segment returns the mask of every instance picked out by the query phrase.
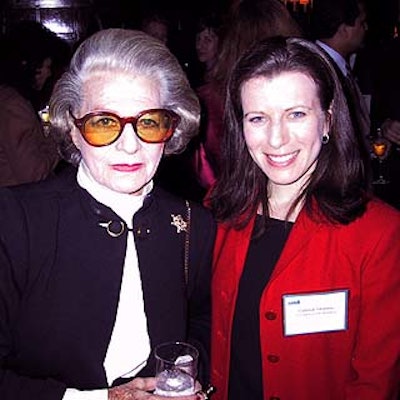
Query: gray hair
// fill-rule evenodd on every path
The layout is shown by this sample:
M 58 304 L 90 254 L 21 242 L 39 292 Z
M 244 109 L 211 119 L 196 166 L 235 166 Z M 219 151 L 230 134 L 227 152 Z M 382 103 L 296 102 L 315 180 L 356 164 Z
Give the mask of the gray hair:
M 74 145 L 71 138 L 71 131 L 74 127 L 70 112 L 78 113 L 82 103 L 82 87 L 84 82 L 92 74 L 99 71 L 121 73 L 127 73 L 143 76 L 158 81 L 162 106 L 175 112 L 180 116 L 181 120 L 172 137 L 166 144 L 165 149 L 166 154 L 182 153 L 190 139 L 198 133 L 200 114 L 200 105 L 196 95 L 190 86 L 186 75 L 174 55 L 159 41 L 140 31 L 121 29 L 106 29 L 96 33 L 84 41 L 77 49 L 71 60 L 70 66 L 55 85 L 50 101 L 50 118 L 55 139 L 59 142 L 61 155 L 68 161 L 76 165 L 81 159 L 80 151 Z

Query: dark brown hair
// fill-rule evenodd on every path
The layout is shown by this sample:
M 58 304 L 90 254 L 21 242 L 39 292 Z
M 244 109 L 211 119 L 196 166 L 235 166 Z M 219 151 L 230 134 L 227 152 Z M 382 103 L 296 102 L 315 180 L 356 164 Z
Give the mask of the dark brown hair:
M 316 217 L 312 212 L 312 198 L 316 201 L 324 220 L 347 224 L 365 211 L 367 181 L 342 89 L 335 71 L 325 53 L 315 44 L 304 39 L 276 37 L 260 42 L 243 55 L 233 70 L 228 84 L 225 108 L 225 133 L 223 147 L 223 168 L 221 177 L 210 195 L 210 204 L 218 220 L 240 226 L 248 221 L 261 203 L 266 218 L 268 217 L 267 190 L 268 178 L 252 159 L 245 142 L 242 125 L 243 113 L 241 101 L 241 89 L 244 83 L 255 77 L 273 77 L 285 72 L 300 72 L 309 76 L 316 84 L 322 111 L 331 111 L 330 132 L 330 142 L 323 145 L 314 171 L 308 184 L 299 195 L 293 206 L 304 200 L 306 209 Z

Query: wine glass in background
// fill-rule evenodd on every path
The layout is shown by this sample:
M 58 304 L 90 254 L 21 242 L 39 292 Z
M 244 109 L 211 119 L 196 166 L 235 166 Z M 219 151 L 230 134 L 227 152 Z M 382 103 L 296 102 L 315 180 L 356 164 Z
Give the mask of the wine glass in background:
M 156 368 L 156 383 L 155 394 L 164 396 L 175 397 L 191 395 L 195 393 L 195 383 L 197 375 L 198 351 L 194 346 L 183 342 L 172 342 L 159 345 L 155 348 Z
M 376 137 L 372 139 L 371 150 L 372 148 L 372 157 L 376 159 L 378 163 L 377 166 L 377 173 L 378 177 L 372 181 L 373 184 L 387 184 L 391 182 L 384 176 L 384 163 L 389 151 L 389 147 L 390 145 L 389 141 L 382 136 L 381 129 L 378 129 Z
M 47 104 L 45 107 L 38 112 L 40 120 L 42 124 L 44 135 L 47 137 L 49 135 L 50 131 L 50 122 L 49 107 Z

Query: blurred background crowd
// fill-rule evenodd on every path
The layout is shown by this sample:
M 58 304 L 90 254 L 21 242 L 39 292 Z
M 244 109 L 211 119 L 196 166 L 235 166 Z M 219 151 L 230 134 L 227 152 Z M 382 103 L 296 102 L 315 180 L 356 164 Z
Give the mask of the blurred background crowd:
M 327 33 L 325 28 L 330 24 L 338 26 L 343 23 L 352 26 L 355 21 L 334 20 L 323 11 L 335 4 L 349 5 L 354 2 L 322 0 L 278 0 L 276 9 L 270 3 L 265 11 L 260 0 L 207 0 L 189 2 L 154 0 L 4 0 L 0 6 L 2 44 L 1 83 L 15 88 L 28 103 L 17 107 L 31 107 L 42 116 L 42 129 L 46 129 L 46 106 L 52 87 L 78 44 L 94 32 L 111 27 L 118 27 L 142 30 L 164 42 L 178 59 L 186 72 L 192 87 L 196 89 L 203 107 L 202 131 L 183 154 L 164 159 L 159 172 L 159 181 L 171 191 L 201 201 L 218 174 L 219 139 L 222 134 L 223 92 L 227 72 L 243 49 L 262 36 L 269 36 L 275 32 L 324 41 L 327 35 L 333 37 L 337 34 L 336 28 Z M 362 98 L 362 110 L 366 104 L 367 121 L 361 140 L 366 147 L 366 155 L 373 174 L 375 192 L 394 206 L 400 207 L 399 158 L 400 132 L 399 89 L 399 0 L 361 1 L 365 10 L 365 20 L 359 37 L 350 39 L 343 54 L 348 59 Z M 22 166 L 12 166 L 13 170 L 19 170 L 17 179 L 4 165 L 5 153 L 12 150 L 0 148 L 0 185 L 4 186 L 41 179 L 64 165 L 54 150 L 54 144 L 41 138 L 40 150 L 27 149 L 23 157 L 14 157 L 15 161 L 26 159 Z M 2 90 L 0 112 L 10 117 L 15 104 L 15 97 Z M 383 134 L 388 141 L 383 158 L 373 154 L 371 142 Z M 282 4 L 294 22 L 289 23 L 278 9 Z M 40 136 L 31 129 L 32 142 Z M 12 96 L 13 106 L 5 107 Z M 29 126 L 33 119 L 31 114 L 26 122 Z M 262 19 L 264 26 L 257 26 Z M 330 10 L 331 15 L 338 11 Z

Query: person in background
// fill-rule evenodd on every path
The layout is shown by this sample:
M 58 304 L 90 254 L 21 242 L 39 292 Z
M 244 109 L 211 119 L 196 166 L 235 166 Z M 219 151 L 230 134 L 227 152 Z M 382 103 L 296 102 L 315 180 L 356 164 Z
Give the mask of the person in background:
M 2 55 L 0 63 L 0 118 L 2 125 L 0 132 L 0 186 L 9 186 L 41 180 L 53 172 L 59 160 L 59 156 L 54 141 L 47 134 L 38 113 L 48 103 L 48 98 L 44 95 L 46 86 L 51 79 L 54 72 L 68 61 L 69 53 L 69 47 L 65 42 L 39 23 L 32 21 L 21 21 L 10 27 L 2 39 L 0 45 L 0 50 Z
M 374 197 L 366 190 L 365 171 L 340 82 L 328 55 L 317 45 L 304 38 L 270 38 L 255 45 L 240 58 L 229 78 L 225 108 L 226 133 L 223 144 L 223 171 L 207 200 L 218 222 L 212 274 L 212 346 L 211 375 L 216 389 L 215 400 L 272 399 L 301 400 L 317 399 L 332 400 L 397 400 L 399 391 L 400 358 L 400 284 L 399 261 L 400 213 Z
M 222 131 L 222 124 L 224 104 L 224 97 L 227 76 L 240 55 L 255 42 L 261 39 L 277 35 L 290 36 L 302 36 L 301 29 L 280 0 L 243 0 L 233 2 L 228 15 L 221 29 L 220 47 L 217 60 L 211 73 L 209 81 L 198 91 L 202 101 L 204 112 L 204 139 L 203 143 L 204 155 L 199 159 L 204 161 L 197 164 L 196 174 L 201 185 L 208 191 L 219 175 L 220 171 L 220 162 Z
M 211 72 L 216 62 L 218 56 L 220 35 L 221 23 L 219 16 L 214 13 L 200 18 L 197 24 L 196 30 L 195 41 L 196 53 L 198 62 L 202 65 L 202 75 L 198 82 L 194 85 L 198 87 L 209 81 Z
M 208 159 L 205 148 L 205 142 L 210 140 L 206 135 L 207 131 L 206 127 L 209 125 L 219 124 L 220 121 L 213 121 L 209 119 L 219 115 L 213 113 L 214 108 L 219 107 L 219 103 L 214 104 L 213 97 L 209 95 L 209 83 L 211 79 L 212 71 L 217 59 L 218 55 L 221 30 L 221 19 L 216 11 L 210 11 L 199 18 L 196 26 L 195 45 L 197 62 L 193 64 L 195 67 L 188 71 L 189 80 L 195 89 L 200 101 L 202 113 L 200 133 L 194 141 L 193 140 L 182 155 L 170 160 L 168 167 L 169 171 L 174 166 L 175 170 L 186 171 L 186 177 L 184 186 L 179 180 L 178 185 L 178 190 L 181 186 L 186 190 L 198 201 L 202 201 L 210 182 L 215 182 L 215 172 Z M 167 170 L 167 176 L 172 176 Z
M 374 185 L 374 189 L 377 195 L 400 210 L 400 101 L 400 78 L 399 74 L 400 66 L 400 38 L 396 37 L 380 43 L 380 48 L 374 52 L 375 58 L 375 65 L 373 77 L 373 90 L 371 106 L 372 131 L 376 133 L 380 130 L 383 137 L 387 139 L 389 143 L 387 155 L 384 161 L 385 167 L 385 175 L 389 182 L 385 185 Z
M 341 81 L 353 121 L 355 132 L 367 166 L 369 162 L 369 139 L 371 132 L 370 109 L 370 94 L 363 95 L 352 68 L 351 57 L 356 55 L 357 51 L 363 46 L 366 33 L 368 28 L 366 6 L 364 0 L 315 0 L 311 15 L 311 34 L 316 43 L 326 51 L 332 59 L 338 75 Z
M 147 13 L 143 18 L 141 25 L 141 30 L 146 33 L 155 38 L 156 38 L 166 45 L 168 44 L 169 34 L 169 23 L 166 17 L 165 17 L 159 13 Z
M 145 398 L 162 399 L 151 393 L 154 388 L 154 349 L 160 342 L 189 341 L 200 351 L 199 380 L 208 381 L 208 354 L 210 327 L 210 271 L 215 225 L 209 211 L 201 206 L 170 195 L 152 183 L 162 155 L 178 151 L 197 133 L 200 113 L 198 100 L 177 60 L 161 42 L 142 32 L 120 29 L 108 29 L 97 32 L 78 47 L 67 70 L 56 83 L 50 102 L 51 133 L 56 136 L 64 158 L 74 165 L 44 182 L 1 189 L 0 194 L 0 367 L 0 399 L 5 400 L 42 399 L 85 400 L 124 400 Z M 194 400 L 201 395 L 182 396 L 182 400 Z

